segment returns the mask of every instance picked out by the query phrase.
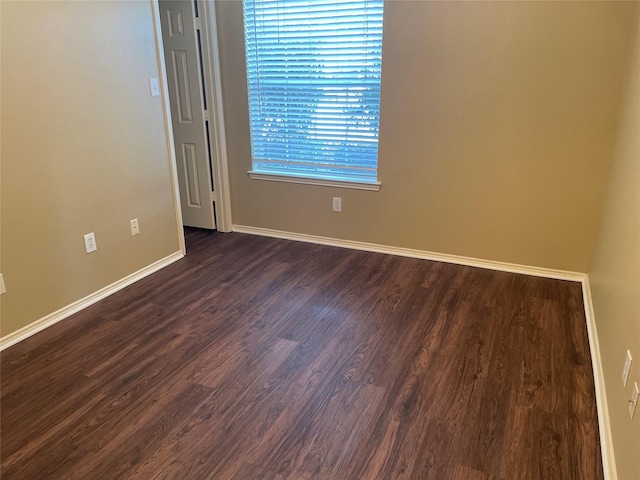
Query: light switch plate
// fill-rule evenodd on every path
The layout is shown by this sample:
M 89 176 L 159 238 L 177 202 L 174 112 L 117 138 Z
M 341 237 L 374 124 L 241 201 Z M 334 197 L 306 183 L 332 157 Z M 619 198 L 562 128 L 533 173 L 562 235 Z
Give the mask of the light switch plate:
M 150 90 L 151 92 L 151 96 L 159 96 L 160 94 L 159 82 L 157 77 L 153 77 L 149 79 Z

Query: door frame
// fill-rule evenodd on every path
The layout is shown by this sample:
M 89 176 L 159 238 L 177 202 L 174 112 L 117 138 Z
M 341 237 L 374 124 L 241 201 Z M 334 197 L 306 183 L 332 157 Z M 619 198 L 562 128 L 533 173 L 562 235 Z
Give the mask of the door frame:
M 223 232 L 229 232 L 233 231 L 227 154 L 221 79 L 215 1 L 197 0 L 199 14 L 202 50 L 202 65 L 205 89 L 208 101 L 209 122 L 208 126 L 211 149 L 211 166 L 214 183 L 216 226 L 217 230 Z
M 215 2 L 209 1 L 197 0 L 200 14 L 204 82 L 207 98 L 210 99 L 208 127 L 211 145 L 211 164 L 215 193 L 214 206 L 216 217 L 216 229 L 221 232 L 233 232 L 228 168 L 220 70 L 215 9 Z M 183 254 L 186 254 L 178 179 L 176 158 L 167 81 L 167 74 L 164 53 L 158 0 L 150 0 L 153 16 L 156 56 L 159 69 L 161 94 L 167 140 L 167 149 L 170 161 L 170 171 L 180 248 Z
M 170 108 L 170 104 L 165 61 L 164 56 L 159 5 L 157 0 L 150 0 L 153 17 L 153 22 L 156 52 L 156 58 L 158 66 L 159 82 L 161 94 L 167 143 L 167 151 L 169 158 L 170 177 L 173 196 L 174 209 L 176 217 L 179 247 L 182 254 L 186 256 L 186 247 L 184 235 L 182 212 L 180 198 L 176 159 Z

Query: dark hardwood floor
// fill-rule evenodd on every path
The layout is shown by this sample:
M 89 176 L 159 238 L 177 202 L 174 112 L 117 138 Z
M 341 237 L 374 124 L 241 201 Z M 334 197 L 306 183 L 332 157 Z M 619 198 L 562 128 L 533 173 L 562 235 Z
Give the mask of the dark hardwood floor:
M 601 479 L 602 474 L 593 381 L 580 284 L 406 258 L 245 235 L 187 231 L 188 257 L 5 351 L 1 355 L 1 474 L 3 479 L 417 479 Z

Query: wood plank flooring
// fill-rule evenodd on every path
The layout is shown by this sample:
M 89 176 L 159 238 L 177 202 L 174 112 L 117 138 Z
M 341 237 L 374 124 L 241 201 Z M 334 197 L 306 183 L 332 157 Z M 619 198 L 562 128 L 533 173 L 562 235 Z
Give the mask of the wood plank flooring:
M 426 261 L 246 235 L 187 230 L 188 257 L 1 353 L 1 475 L 3 479 L 338 479 L 602 479 L 602 472 L 592 374 L 580 284 Z

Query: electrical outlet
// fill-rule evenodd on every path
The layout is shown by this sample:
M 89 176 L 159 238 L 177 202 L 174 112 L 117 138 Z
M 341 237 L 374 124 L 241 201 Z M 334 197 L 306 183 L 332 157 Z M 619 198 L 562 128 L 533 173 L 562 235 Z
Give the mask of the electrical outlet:
M 333 197 L 332 206 L 332 210 L 335 212 L 341 212 L 342 210 L 342 198 L 340 197 Z
M 622 377 L 623 385 L 626 387 L 630 370 L 632 359 L 631 354 L 629 350 L 627 350 L 625 360 L 624 367 L 623 365 Z
M 632 393 L 631 399 L 629 401 L 629 410 L 630 418 L 633 419 L 636 407 L 638 403 L 639 393 L 640 395 L 638 384 L 637 382 L 634 382 L 634 387 Z
M 97 246 L 94 232 L 90 232 L 92 233 L 86 234 L 84 236 L 84 240 L 86 253 L 91 253 L 97 250 Z
M 138 219 L 136 218 L 131 220 L 130 219 L 130 223 L 131 235 L 134 236 L 139 234 L 139 228 Z

